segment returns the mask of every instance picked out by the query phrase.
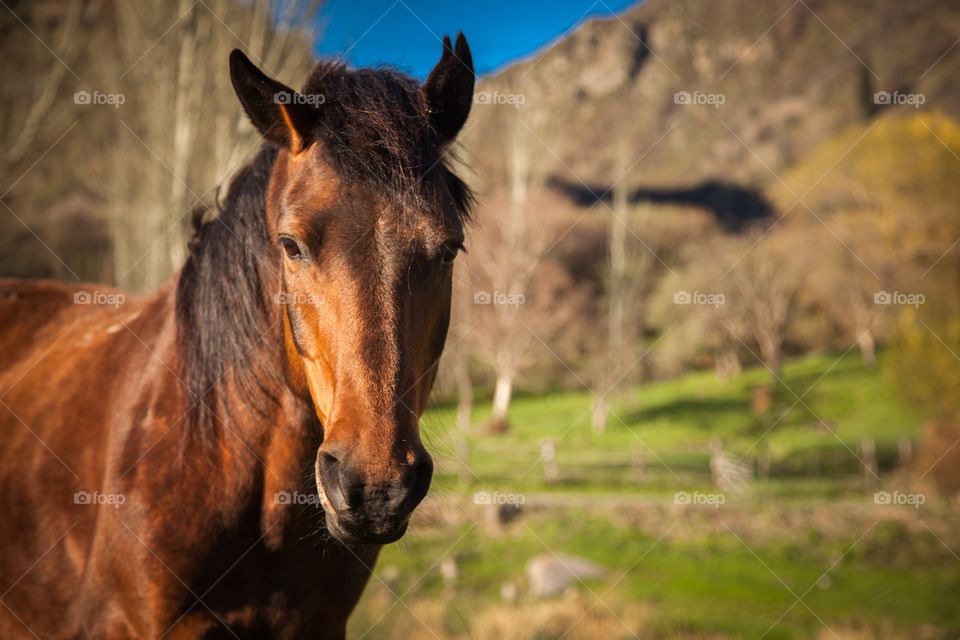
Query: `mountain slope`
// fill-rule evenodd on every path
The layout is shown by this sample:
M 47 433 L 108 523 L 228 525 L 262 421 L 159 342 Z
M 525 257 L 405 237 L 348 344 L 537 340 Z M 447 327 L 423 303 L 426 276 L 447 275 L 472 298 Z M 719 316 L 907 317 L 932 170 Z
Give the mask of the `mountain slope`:
M 960 34 L 960 2 L 886 0 L 847 2 L 836 0 L 649 0 L 615 18 L 589 21 L 539 54 L 482 80 L 464 143 L 484 189 L 507 184 L 519 149 L 535 160 L 533 172 L 562 186 L 583 201 L 607 190 L 622 175 L 639 200 L 652 190 L 666 190 L 695 201 L 698 193 L 721 209 L 743 207 L 737 197 L 720 204 L 710 200 L 725 189 L 760 190 L 817 144 L 853 123 L 868 121 L 888 111 L 915 106 L 875 104 L 875 91 L 922 94 L 922 109 L 939 109 L 955 118 L 960 112 L 960 46 L 951 49 Z

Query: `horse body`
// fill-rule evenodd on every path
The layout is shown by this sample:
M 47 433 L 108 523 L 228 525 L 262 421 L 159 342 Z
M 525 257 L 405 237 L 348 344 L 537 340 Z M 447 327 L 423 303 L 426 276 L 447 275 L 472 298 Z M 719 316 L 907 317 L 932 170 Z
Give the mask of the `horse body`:
M 0 637 L 89 638 L 341 638 L 383 544 L 399 539 L 430 484 L 433 463 L 420 441 L 418 423 L 431 389 L 449 325 L 452 273 L 471 199 L 469 190 L 449 169 L 443 155 L 468 117 L 474 81 L 469 50 L 461 34 L 455 46 L 445 37 L 443 57 L 424 85 L 392 71 L 349 70 L 338 64 L 320 63 L 303 91 L 327 97 L 311 101 L 266 76 L 238 51 L 231 56 L 231 76 L 240 102 L 267 143 L 231 183 L 219 216 L 198 226 L 186 265 L 154 295 L 141 298 L 98 286 L 0 280 Z
M 2 397 L 0 455 L 0 583 L 6 591 L 0 611 L 0 637 L 36 634 L 43 637 L 196 637 L 213 629 L 285 638 L 285 630 L 312 637 L 339 637 L 376 560 L 377 545 L 346 546 L 318 534 L 310 505 L 277 505 L 274 495 L 304 490 L 303 468 L 309 467 L 318 434 L 309 407 L 294 398 L 285 398 L 270 420 L 274 427 L 267 437 L 252 436 L 264 418 L 256 414 L 233 420 L 218 456 L 203 448 L 184 448 L 179 438 L 182 385 L 175 371 L 173 287 L 169 285 L 152 298 L 128 299 L 116 306 L 74 303 L 74 296 L 91 292 L 90 286 L 3 281 L 0 287 L 0 340 Z M 272 475 L 286 468 L 291 472 L 286 479 Z

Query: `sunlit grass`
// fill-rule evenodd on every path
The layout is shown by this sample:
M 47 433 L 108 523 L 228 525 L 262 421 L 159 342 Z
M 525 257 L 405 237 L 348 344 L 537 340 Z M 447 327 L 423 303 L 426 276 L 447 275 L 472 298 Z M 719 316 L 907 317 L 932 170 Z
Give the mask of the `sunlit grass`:
M 916 439 L 920 423 L 901 403 L 883 372 L 883 359 L 876 368 L 864 368 L 856 352 L 843 356 L 819 355 L 788 362 L 775 385 L 774 403 L 767 413 L 757 417 L 751 409 L 751 393 L 756 386 L 772 384 L 769 371 L 756 367 L 731 380 L 720 380 L 710 371 L 695 372 L 679 378 L 621 390 L 612 397 L 613 410 L 605 433 L 597 434 L 590 427 L 591 393 L 586 390 L 517 397 L 510 410 L 511 432 L 499 436 L 485 434 L 483 426 L 489 415 L 486 402 L 479 401 L 473 415 L 474 429 L 468 436 L 471 485 L 511 486 L 526 489 L 595 491 L 603 488 L 643 491 L 674 488 L 698 482 L 685 476 L 684 469 L 704 471 L 708 463 L 710 439 L 718 438 L 727 452 L 753 465 L 759 457 L 768 457 L 773 468 L 771 486 L 775 488 L 778 470 L 814 480 L 821 474 L 856 473 L 863 439 L 874 439 L 882 464 L 894 464 L 899 439 Z M 454 471 L 458 464 L 452 433 L 456 410 L 445 404 L 429 411 L 424 420 L 424 432 L 437 458 L 451 464 L 442 466 L 441 476 Z M 540 442 L 549 438 L 556 442 L 557 460 L 566 482 L 545 483 L 539 458 Z M 637 481 L 630 463 L 642 457 L 649 471 L 649 482 Z M 572 469 L 581 462 L 590 467 L 594 457 L 599 463 L 590 479 Z M 439 479 L 448 487 L 453 479 Z M 563 473 L 565 460 L 571 473 Z
M 883 479 L 899 482 L 896 455 L 898 440 L 918 438 L 919 421 L 899 400 L 880 365 L 868 370 L 853 352 L 845 356 L 815 355 L 787 363 L 777 383 L 773 407 L 763 416 L 754 415 L 750 399 L 755 386 L 772 384 L 769 372 L 759 367 L 730 380 L 718 380 L 711 370 L 622 390 L 613 399 L 614 413 L 604 434 L 594 433 L 590 425 L 591 394 L 584 390 L 517 397 L 511 409 L 511 429 L 506 435 L 486 435 L 487 406 L 479 401 L 468 436 L 470 472 L 459 478 L 454 433 L 455 408 L 446 404 L 430 411 L 424 421 L 425 437 L 440 466 L 430 498 L 451 521 L 426 520 L 401 542 L 384 549 L 378 568 L 404 605 L 374 578 L 351 624 L 352 635 L 373 638 L 403 637 L 520 639 L 614 637 L 708 638 L 913 637 L 922 625 L 934 638 L 960 631 L 960 563 L 916 517 L 954 541 L 948 507 L 942 503 L 925 512 L 873 511 L 872 486 L 864 482 L 857 458 L 864 437 L 875 441 Z M 678 509 L 671 498 L 676 490 L 715 492 L 709 474 L 710 440 L 718 437 L 727 451 L 750 464 L 769 455 L 771 477 L 753 479 L 749 496 L 729 498 L 721 508 Z M 610 570 L 606 579 L 588 583 L 556 601 L 539 602 L 524 594 L 524 566 L 532 556 L 550 551 L 586 557 Z M 493 530 L 469 497 L 477 489 L 580 500 L 577 505 L 527 509 L 518 521 Z M 541 440 L 554 439 L 561 479 L 548 483 L 539 456 Z M 459 573 L 455 588 L 445 586 L 436 564 L 443 555 L 455 558 Z M 502 602 L 502 585 L 515 584 L 521 595 L 517 602 Z M 642 474 L 631 463 L 638 455 L 645 461 Z
M 851 520 L 849 531 L 825 538 L 815 524 L 782 532 L 774 525 L 752 537 L 743 531 L 754 527 L 751 510 L 720 511 L 716 516 L 724 525 L 694 532 L 697 523 L 678 513 L 661 512 L 661 521 L 639 528 L 597 511 L 583 513 L 570 509 L 531 513 L 497 534 L 470 520 L 450 531 L 427 530 L 384 550 L 378 572 L 397 575 L 390 587 L 408 603 L 434 602 L 450 615 L 461 616 L 462 628 L 440 630 L 439 637 L 467 637 L 491 606 L 512 611 L 515 628 L 525 630 L 534 600 L 527 596 L 507 605 L 500 602 L 501 584 L 514 583 L 523 588 L 525 563 L 534 555 L 551 551 L 587 557 L 610 570 L 606 579 L 576 585 L 575 594 L 559 598 L 594 604 L 605 615 L 629 619 L 631 611 L 651 610 L 655 613 L 632 631 L 642 637 L 743 637 L 810 638 L 825 630 L 823 625 L 912 628 L 960 629 L 960 611 L 954 606 L 960 583 L 960 566 L 932 536 L 894 522 L 872 523 L 869 518 Z M 392 597 L 375 579 L 361 606 L 353 628 L 372 626 Z M 401 605 L 377 624 L 369 637 L 388 638 L 397 623 L 414 624 Z M 453 591 L 445 588 L 435 564 L 443 553 L 456 559 L 460 575 Z M 532 633 L 516 637 L 558 637 L 564 628 L 553 635 Z M 911 558 L 897 559 L 907 546 Z M 631 637 L 622 628 L 615 637 Z M 824 509 L 818 517 L 831 517 Z

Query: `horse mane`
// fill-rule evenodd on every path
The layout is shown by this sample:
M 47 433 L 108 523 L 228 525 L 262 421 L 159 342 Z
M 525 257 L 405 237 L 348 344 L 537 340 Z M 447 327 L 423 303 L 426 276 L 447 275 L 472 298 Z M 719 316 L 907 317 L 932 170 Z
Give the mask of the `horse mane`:
M 217 432 L 218 389 L 228 377 L 241 398 L 263 416 L 278 401 L 277 392 L 284 385 L 280 345 L 270 343 L 280 335 L 278 308 L 270 298 L 279 279 L 279 253 L 273 245 L 265 216 L 266 193 L 278 150 L 267 141 L 251 161 L 233 177 L 222 203 L 217 203 L 215 216 L 206 207 L 196 211 L 188 257 L 177 282 L 175 305 L 179 375 L 187 388 L 184 418 L 190 432 L 198 432 L 204 441 Z M 466 224 L 474 200 L 470 188 L 451 170 L 449 149 L 441 154 L 417 80 L 390 69 L 350 69 L 337 62 L 320 62 L 304 86 L 303 93 L 322 96 L 322 117 L 313 134 L 341 177 L 367 184 L 395 202 L 398 216 L 412 210 L 448 212 Z
M 270 289 L 265 283 L 275 282 L 279 259 L 270 241 L 264 211 L 267 186 L 277 154 L 276 146 L 265 144 L 251 161 L 233 177 L 222 203 L 217 202 L 217 215 L 211 217 L 209 209 L 201 208 L 194 212 L 194 233 L 189 245 L 189 255 L 177 282 L 176 303 L 177 348 L 180 376 L 187 388 L 185 422 L 204 433 L 216 429 L 217 388 L 229 373 L 242 398 L 264 413 L 268 402 L 277 400 L 270 390 L 278 388 L 281 373 L 262 358 L 271 355 L 269 339 L 278 332 L 269 330 L 271 322 L 277 323 L 278 313 L 271 314 Z
M 321 142 L 328 159 L 341 176 L 366 183 L 384 193 L 397 205 L 399 213 L 405 210 L 449 211 L 463 222 L 468 221 L 474 200 L 471 190 L 451 169 L 451 161 L 456 159 L 450 146 L 441 152 L 436 135 L 429 123 L 429 111 L 417 80 L 388 67 L 351 69 L 339 61 L 320 61 L 302 88 L 301 93 L 314 97 L 322 116 L 313 132 L 313 138 Z M 453 202 L 443 202 L 441 184 L 446 185 Z

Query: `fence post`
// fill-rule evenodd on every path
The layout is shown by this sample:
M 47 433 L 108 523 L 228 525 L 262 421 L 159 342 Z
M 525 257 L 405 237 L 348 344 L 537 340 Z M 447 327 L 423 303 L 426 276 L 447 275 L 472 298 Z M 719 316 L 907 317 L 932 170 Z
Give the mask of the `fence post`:
M 772 459 L 772 454 L 769 446 L 764 445 L 758 458 L 757 462 L 758 466 L 757 471 L 758 477 L 765 482 L 769 482 Z
M 544 472 L 545 478 L 548 482 L 554 482 L 559 479 L 559 472 L 556 460 L 556 448 L 553 439 L 548 438 L 541 440 L 540 454 Z
M 898 441 L 898 467 L 904 468 L 909 466 L 912 462 L 912 442 L 910 438 L 906 437 L 901 437 Z
M 646 462 L 643 449 L 638 447 L 633 447 L 631 459 L 634 473 L 634 480 L 636 484 L 640 485 L 644 483 L 645 467 Z
M 460 482 L 465 485 L 469 484 L 473 475 L 470 465 L 470 447 L 466 437 L 461 433 L 456 436 L 455 444 L 456 454 L 458 461 L 458 477 Z
M 861 443 L 862 460 L 862 464 L 865 486 L 872 487 L 878 485 L 878 467 L 875 441 L 871 438 L 864 438 Z

